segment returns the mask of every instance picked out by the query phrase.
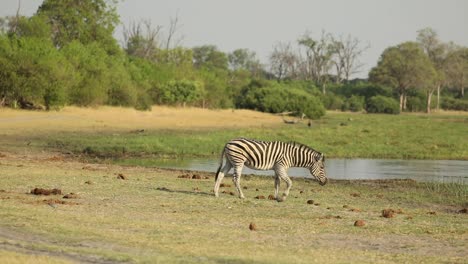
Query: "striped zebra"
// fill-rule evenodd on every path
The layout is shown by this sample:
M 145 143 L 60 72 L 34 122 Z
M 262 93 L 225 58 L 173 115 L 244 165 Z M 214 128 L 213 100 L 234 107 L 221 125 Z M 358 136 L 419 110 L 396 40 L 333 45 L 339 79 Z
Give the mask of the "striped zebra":
M 277 141 L 270 142 L 242 138 L 229 141 L 225 146 L 222 152 L 219 167 L 216 173 L 214 191 L 216 197 L 218 197 L 220 184 L 224 176 L 234 167 L 233 180 L 240 198 L 245 198 L 240 187 L 240 179 L 242 170 L 244 165 L 252 169 L 261 170 L 274 170 L 275 174 L 275 199 L 282 202 L 288 195 L 292 185 L 292 181 L 287 174 L 287 169 L 291 167 L 301 167 L 308 168 L 311 173 L 318 181 L 322 185 L 327 184 L 327 178 L 325 174 L 324 164 L 325 158 L 323 154 L 305 145 L 294 142 L 288 143 Z M 280 180 L 286 181 L 287 188 L 282 198 L 278 197 L 280 184 Z M 225 156 L 226 158 L 226 163 L 221 171 L 222 164 Z

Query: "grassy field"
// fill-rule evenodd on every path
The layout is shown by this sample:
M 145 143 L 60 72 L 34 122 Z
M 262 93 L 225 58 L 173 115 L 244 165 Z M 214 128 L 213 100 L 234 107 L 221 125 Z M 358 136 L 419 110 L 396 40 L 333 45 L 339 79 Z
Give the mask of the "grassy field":
M 373 115 L 329 112 L 322 120 L 313 121 L 311 128 L 305 122 L 293 125 L 285 124 L 279 116 L 244 110 L 223 110 L 217 111 L 192 108 L 178 109 L 157 106 L 152 112 L 140 112 L 128 109 L 110 108 L 92 109 L 67 108 L 63 111 L 55 113 L 33 113 L 24 111 L 0 110 L 0 130 L 2 134 L 0 142 L 6 149 L 21 150 L 58 151 L 84 157 L 114 158 L 125 158 L 207 156 L 218 156 L 224 145 L 230 138 L 247 137 L 265 140 L 297 141 L 310 146 L 333 158 L 382 158 L 405 159 L 451 159 L 468 160 L 468 114 L 443 113 L 430 115 L 418 114 L 392 115 Z
M 0 263 L 22 263 L 34 256 L 34 263 L 94 262 L 98 263 L 121 262 L 154 263 L 414 263 L 462 263 L 466 261 L 468 238 L 467 214 L 460 211 L 468 206 L 466 186 L 452 185 L 438 185 L 408 181 L 333 181 L 323 187 L 307 179 L 295 179 L 291 195 L 285 202 L 279 203 L 267 198 L 273 191 L 273 179 L 269 177 L 243 177 L 246 199 L 242 200 L 230 194 L 235 191 L 229 178 L 225 179 L 224 193 L 217 199 L 212 195 L 213 174 L 97 164 L 87 164 L 65 159 L 60 156 L 3 154 L 1 159 L 0 222 Z M 33 188 L 61 189 L 62 195 L 40 196 L 29 194 Z M 394 209 L 394 216 L 390 218 L 381 217 L 383 209 Z M 363 227 L 353 226 L 356 220 L 366 221 Z M 61 198 L 70 192 L 77 195 L 72 199 Z M 255 224 L 256 230 L 249 230 L 250 223 Z M 195 174 L 202 179 L 189 179 Z M 255 199 L 262 195 L 267 199 Z
M 332 157 L 360 157 L 468 159 L 467 125 L 468 114 L 445 113 L 428 116 L 411 114 L 397 116 L 330 113 L 309 128 L 306 124 L 287 125 L 277 116 L 249 111 L 156 108 L 151 112 L 139 112 L 128 109 L 110 108 L 90 109 L 68 108 L 60 112 L 31 112 L 0 109 L 0 263 L 115 263 L 375 263 L 466 263 L 468 236 L 467 216 L 468 190 L 467 185 L 428 183 L 405 181 L 333 181 L 323 187 L 310 180 L 295 178 L 289 199 L 281 203 L 267 199 L 273 193 L 274 180 L 270 177 L 242 176 L 246 200 L 237 199 L 229 177 L 224 180 L 223 192 L 217 200 L 211 191 L 214 183 L 213 174 L 133 166 L 119 166 L 109 159 L 194 156 L 217 156 L 226 140 L 240 136 L 267 139 L 293 140 L 308 144 Z M 35 188 L 60 189 L 62 194 L 43 196 L 29 193 Z M 383 217 L 383 209 L 393 209 L 392 217 Z M 353 226 L 356 220 L 364 220 L 364 227 Z M 255 230 L 250 230 L 249 224 L 255 224 Z M 72 192 L 71 198 L 62 198 Z

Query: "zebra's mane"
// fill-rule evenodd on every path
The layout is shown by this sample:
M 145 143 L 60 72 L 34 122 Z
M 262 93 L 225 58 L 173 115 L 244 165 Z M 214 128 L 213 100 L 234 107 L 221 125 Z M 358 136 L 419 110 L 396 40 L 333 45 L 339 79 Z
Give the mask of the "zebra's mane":
M 322 153 L 304 144 L 294 141 L 291 141 L 287 143 L 290 144 L 294 146 L 295 147 L 304 147 L 306 149 L 316 153 L 320 155 L 322 155 Z

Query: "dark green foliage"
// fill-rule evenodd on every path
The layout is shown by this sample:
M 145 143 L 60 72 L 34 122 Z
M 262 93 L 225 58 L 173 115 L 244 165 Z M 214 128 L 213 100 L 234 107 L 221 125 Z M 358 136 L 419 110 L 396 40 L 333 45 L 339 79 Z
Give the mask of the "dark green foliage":
M 369 113 L 379 113 L 394 114 L 398 114 L 400 113 L 399 109 L 399 105 L 397 101 L 396 100 L 392 98 L 379 95 L 377 96 L 371 97 L 367 102 L 366 111 Z
M 441 108 L 445 110 L 451 110 L 464 111 L 468 111 L 468 100 L 451 98 L 449 97 L 443 97 L 441 100 Z
M 349 98 L 346 101 L 342 106 L 342 110 L 345 111 L 347 111 L 358 112 L 363 110 L 365 106 L 365 98 L 361 96 L 358 96 L 354 95 Z

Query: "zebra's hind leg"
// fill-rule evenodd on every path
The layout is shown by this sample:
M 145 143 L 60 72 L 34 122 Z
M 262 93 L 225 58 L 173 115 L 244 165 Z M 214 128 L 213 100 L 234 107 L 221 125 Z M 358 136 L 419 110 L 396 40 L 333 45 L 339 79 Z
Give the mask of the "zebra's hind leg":
M 280 185 L 280 179 L 276 174 L 275 177 L 275 194 L 274 196 L 276 200 L 278 200 L 278 196 Z
M 285 181 L 287 186 L 286 190 L 285 191 L 282 196 L 283 197 L 276 196 L 276 198 L 278 202 L 281 202 L 285 200 L 289 194 L 290 190 L 292 186 L 292 182 L 287 173 L 285 168 L 281 166 L 278 166 L 274 168 L 275 172 L 275 173 L 278 180 L 279 182 L 280 179 Z M 277 194 L 279 190 L 279 184 L 278 182 L 278 187 L 275 191 L 276 195 L 278 195 Z M 276 183 L 276 178 L 275 180 L 275 185 Z
M 223 168 L 219 173 L 217 176 L 216 183 L 215 181 L 214 191 L 215 197 L 218 197 L 219 195 L 219 191 L 220 185 L 224 177 L 229 171 L 232 167 L 232 166 L 228 159 L 227 161 Z
M 233 182 L 235 184 L 237 191 L 239 195 L 239 198 L 244 199 L 245 197 L 240 186 L 240 179 L 243 165 L 239 166 L 236 166 L 234 167 Z

